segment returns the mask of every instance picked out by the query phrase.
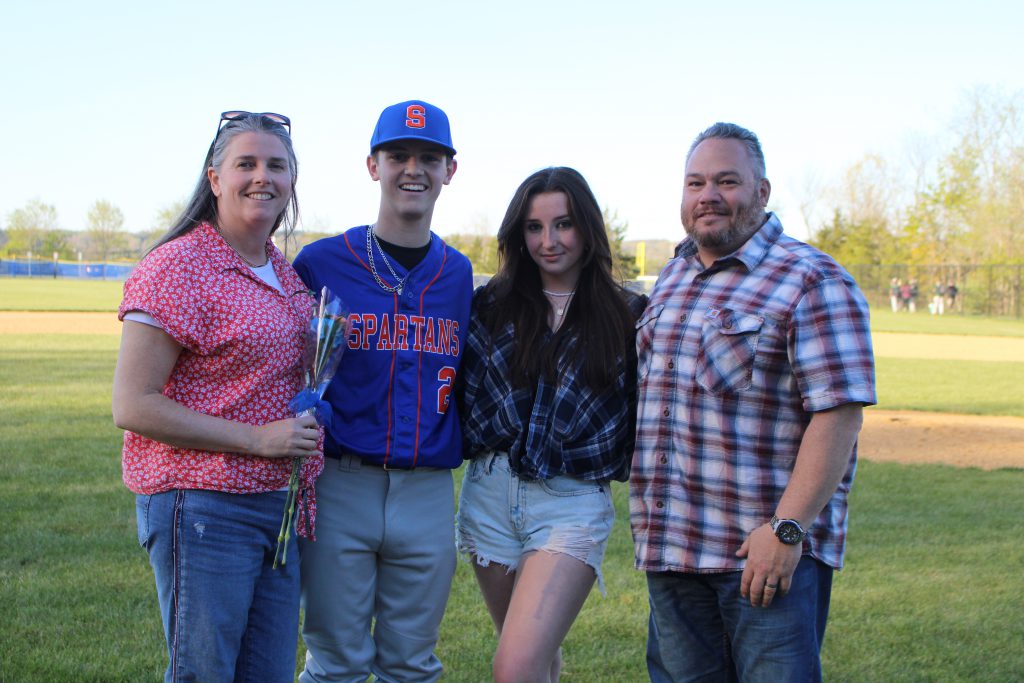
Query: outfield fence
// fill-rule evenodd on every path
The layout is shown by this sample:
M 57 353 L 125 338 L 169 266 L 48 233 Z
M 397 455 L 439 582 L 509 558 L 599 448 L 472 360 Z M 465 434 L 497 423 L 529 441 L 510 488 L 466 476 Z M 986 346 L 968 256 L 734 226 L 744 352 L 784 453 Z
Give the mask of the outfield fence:
M 115 280 L 125 280 L 134 266 L 134 263 L 118 263 L 32 260 L 22 259 L 0 259 L 0 276 L 13 277 L 58 278 L 69 278 Z
M 983 315 L 1020 318 L 1024 317 L 1024 302 L 1022 298 L 1024 282 L 1024 264 L 969 265 L 961 264 L 923 265 L 893 264 L 854 264 L 845 266 L 858 283 L 871 305 L 885 307 L 890 305 L 890 289 L 893 279 L 917 284 L 917 295 L 914 300 L 916 311 L 927 313 L 935 295 L 936 283 L 943 288 L 944 313 Z M 955 285 L 957 292 L 955 298 L 949 297 L 947 293 L 950 284 Z

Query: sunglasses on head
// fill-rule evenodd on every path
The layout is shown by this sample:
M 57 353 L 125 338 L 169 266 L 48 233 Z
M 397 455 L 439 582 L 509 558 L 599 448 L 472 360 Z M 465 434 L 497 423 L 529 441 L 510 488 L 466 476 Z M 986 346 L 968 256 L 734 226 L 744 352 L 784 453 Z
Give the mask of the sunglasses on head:
M 217 133 L 218 134 L 227 122 L 239 121 L 251 117 L 261 117 L 286 128 L 290 136 L 291 126 L 290 119 L 286 116 L 277 113 L 267 112 L 254 113 L 240 110 L 221 112 Z

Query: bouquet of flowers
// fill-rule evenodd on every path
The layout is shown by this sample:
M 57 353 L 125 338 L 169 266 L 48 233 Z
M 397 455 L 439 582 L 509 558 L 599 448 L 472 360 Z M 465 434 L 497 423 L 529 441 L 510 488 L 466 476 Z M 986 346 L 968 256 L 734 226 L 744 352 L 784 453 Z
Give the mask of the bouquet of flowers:
M 348 335 L 348 310 L 342 301 L 327 288 L 323 287 L 320 294 L 318 307 L 307 329 L 303 362 L 303 388 L 289 403 L 289 407 L 298 416 L 313 415 L 321 426 L 328 427 L 331 417 L 331 407 L 323 400 L 323 396 L 334 375 L 343 354 Z M 293 459 L 285 508 L 273 565 L 274 569 L 286 563 L 286 552 L 298 495 L 302 458 L 297 457 Z

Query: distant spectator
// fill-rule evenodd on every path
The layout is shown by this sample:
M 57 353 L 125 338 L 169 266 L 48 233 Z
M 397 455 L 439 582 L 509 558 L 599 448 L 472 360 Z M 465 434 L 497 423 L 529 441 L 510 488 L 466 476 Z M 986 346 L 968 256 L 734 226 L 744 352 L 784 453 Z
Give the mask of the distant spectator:
M 916 300 L 919 295 L 919 287 L 916 279 L 912 279 L 909 281 L 910 289 L 910 297 L 908 303 L 908 309 L 910 313 L 916 312 Z
M 958 289 L 954 282 L 950 281 L 946 289 L 946 303 L 949 310 L 954 311 L 959 290 Z
M 899 287 L 900 305 L 903 310 L 911 311 L 912 293 L 910 282 L 904 282 Z
M 937 281 L 934 286 L 932 302 L 929 307 L 930 313 L 933 315 L 944 315 L 944 299 L 945 289 L 941 282 Z
M 894 313 L 898 312 L 900 301 L 900 280 L 895 277 L 891 279 L 889 291 L 891 308 Z

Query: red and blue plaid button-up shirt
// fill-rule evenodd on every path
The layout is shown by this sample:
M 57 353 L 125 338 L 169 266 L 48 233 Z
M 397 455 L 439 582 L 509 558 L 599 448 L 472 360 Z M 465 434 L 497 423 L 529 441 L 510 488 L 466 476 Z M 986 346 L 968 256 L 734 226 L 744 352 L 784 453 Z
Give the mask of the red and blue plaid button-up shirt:
M 745 562 L 734 555 L 750 532 L 770 519 L 787 485 L 810 414 L 850 403 L 875 404 L 874 369 L 867 304 L 852 278 L 827 255 L 782 233 L 781 222 L 771 213 L 765 223 L 740 249 L 704 268 L 692 239 L 685 239 L 662 272 L 638 325 L 639 405 L 636 446 L 631 475 L 631 523 L 636 546 L 636 567 L 648 571 L 713 572 L 741 570 Z M 841 483 L 810 529 L 804 550 L 834 568 L 842 567 L 847 523 L 847 497 L 855 473 L 856 445 Z

